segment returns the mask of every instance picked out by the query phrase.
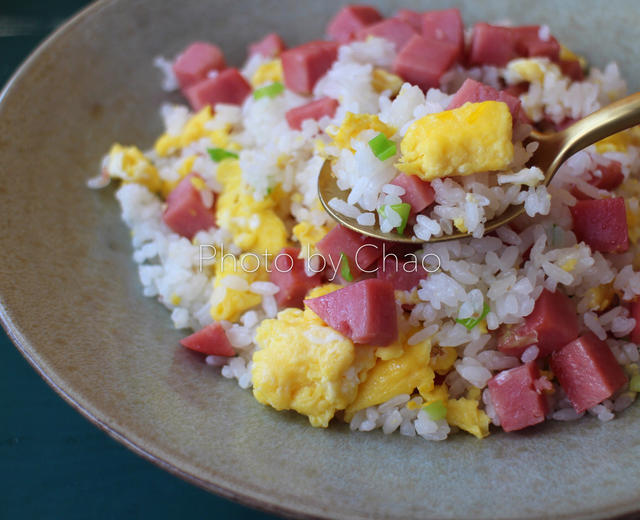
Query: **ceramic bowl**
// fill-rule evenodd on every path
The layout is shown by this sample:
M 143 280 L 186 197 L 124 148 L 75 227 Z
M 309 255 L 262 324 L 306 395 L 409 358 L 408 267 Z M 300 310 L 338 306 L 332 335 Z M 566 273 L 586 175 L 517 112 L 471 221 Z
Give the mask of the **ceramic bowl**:
M 128 232 L 121 220 L 112 189 L 89 191 L 84 182 L 98 171 L 101 157 L 113 141 L 149 146 L 162 128 L 158 108 L 166 98 L 151 60 L 157 55 L 173 56 L 193 39 L 213 40 L 223 47 L 231 63 L 241 63 L 248 43 L 275 29 L 292 45 L 322 35 L 324 25 L 340 1 L 257 0 L 110 0 L 92 5 L 60 29 L 29 58 L 6 87 L 0 105 L 0 310 L 5 327 L 24 356 L 69 403 L 121 442 L 169 471 L 223 496 L 281 514 L 316 517 L 354 518 L 591 518 L 627 514 L 640 508 L 640 405 L 635 405 L 608 424 L 589 418 L 574 424 L 553 422 L 512 435 L 497 432 L 481 442 L 468 435 L 457 435 L 442 444 L 393 435 L 352 433 L 344 424 L 313 430 L 303 416 L 270 410 L 177 344 L 182 333 L 171 329 L 168 311 L 143 295 L 131 257 Z M 637 52 L 640 39 L 640 9 L 636 1 L 473 1 L 459 2 L 465 21 L 511 19 L 520 23 L 547 23 L 564 43 L 602 67 L 608 59 L 617 59 L 632 91 L 640 86 Z M 387 14 L 401 6 L 423 9 L 446 7 L 450 1 L 373 1 Z

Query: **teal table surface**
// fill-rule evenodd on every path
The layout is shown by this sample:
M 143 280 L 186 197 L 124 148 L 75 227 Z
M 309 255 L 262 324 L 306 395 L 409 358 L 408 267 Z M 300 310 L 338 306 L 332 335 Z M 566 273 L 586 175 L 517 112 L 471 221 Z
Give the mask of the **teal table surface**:
M 0 333 L 0 519 L 62 519 L 203 518 L 272 519 L 276 518 L 217 497 L 172 476 L 127 450 L 81 416 L 55 394 L 27 363 L 4 333 Z M 86 4 L 86 0 L 0 0 L 0 84 L 4 84 L 30 51 L 59 24 Z

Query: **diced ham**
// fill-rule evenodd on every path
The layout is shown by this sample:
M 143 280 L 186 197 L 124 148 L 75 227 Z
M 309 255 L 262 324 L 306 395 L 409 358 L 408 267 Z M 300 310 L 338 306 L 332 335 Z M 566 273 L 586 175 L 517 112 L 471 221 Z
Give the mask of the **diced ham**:
M 525 57 L 546 57 L 555 62 L 559 61 L 560 46 L 558 42 L 552 35 L 546 40 L 540 39 L 540 26 L 520 26 L 509 29 L 513 32 L 516 45 L 516 49 L 519 55 Z
M 191 240 L 198 231 L 209 229 L 215 225 L 215 219 L 213 208 L 209 208 L 205 206 L 200 190 L 194 186 L 192 179 L 199 179 L 199 181 L 204 182 L 197 174 L 191 173 L 184 178 L 180 182 L 168 195 L 166 201 L 167 206 L 164 212 L 163 219 L 166 225 L 175 232 Z
M 312 41 L 297 47 L 284 51 L 281 56 L 285 86 L 296 93 L 307 94 L 311 93 L 316 83 L 328 70 L 337 58 L 338 44 L 334 42 L 320 41 Z
M 510 61 L 518 57 L 514 35 L 510 28 L 490 25 L 482 22 L 474 24 L 468 60 L 470 65 L 494 65 L 499 67 L 503 67 Z
M 435 192 L 430 183 L 421 179 L 417 175 L 402 174 L 399 175 L 389 183 L 402 187 L 406 192 L 400 197 L 403 202 L 410 204 L 411 207 L 410 216 L 414 216 L 423 211 L 435 201 Z
M 300 130 L 303 121 L 309 119 L 318 120 L 325 116 L 333 117 L 338 106 L 338 102 L 334 99 L 327 97 L 322 98 L 294 108 L 286 112 L 285 116 L 290 128 L 296 130 Z
M 392 284 L 395 290 L 409 291 L 418 286 L 420 280 L 425 279 L 429 274 L 425 267 L 418 261 L 402 261 L 391 255 L 388 254 L 379 260 L 376 273 L 378 279 L 387 280 Z
M 584 81 L 584 73 L 581 65 L 579 61 L 573 59 L 571 60 L 560 60 L 559 65 L 563 74 L 569 77 L 575 81 Z
M 580 413 L 600 403 L 612 395 L 627 383 L 627 378 L 608 345 L 589 332 L 570 343 L 552 355 L 550 365 L 553 372 L 575 410 Z
M 592 250 L 607 253 L 618 253 L 626 251 L 629 247 L 627 222 L 624 197 L 611 198 L 594 200 L 579 200 L 574 206 L 570 208 L 573 220 L 573 230 L 578 240 L 586 243 Z
M 418 32 L 422 32 L 422 21 L 421 14 L 415 11 L 407 9 L 399 9 L 394 17 L 408 23 Z
M 498 336 L 498 349 L 505 354 L 519 357 L 531 345 L 537 345 L 539 350 L 539 357 L 544 357 L 578 337 L 579 331 L 578 319 L 575 306 L 571 299 L 559 291 L 553 292 L 544 289 L 536 301 L 532 312 L 524 318 L 524 324 L 503 326 Z
M 209 355 L 232 357 L 236 354 L 228 338 L 224 329 L 220 323 L 215 322 L 194 333 L 180 341 L 181 345 L 188 349 Z
M 640 301 L 637 300 L 630 303 L 630 317 L 636 320 L 634 328 L 630 334 L 630 338 L 633 343 L 640 345 Z
M 601 177 L 594 174 L 590 183 L 597 188 L 611 191 L 618 187 L 624 180 L 624 176 L 622 172 L 622 164 L 618 161 L 612 160 L 606 165 L 599 165 L 597 169 L 601 172 Z
M 425 12 L 422 16 L 422 35 L 426 38 L 430 38 L 450 43 L 458 49 L 458 53 L 456 61 L 460 61 L 464 56 L 464 27 L 460 11 L 455 8 Z
M 218 103 L 241 105 L 244 101 L 251 91 L 251 87 L 237 69 L 233 68 L 229 68 L 212 77 L 205 79 L 187 88 L 184 93 L 192 108 L 197 111 L 207 105 L 211 105 L 213 107 Z
M 391 283 L 385 280 L 375 279 L 367 279 L 348 285 L 341 289 L 316 298 L 305 300 L 305 304 L 323 319 L 327 325 L 349 338 L 355 343 L 382 346 L 386 346 L 396 340 L 398 332 L 397 318 L 394 289 Z
M 173 71 L 182 90 L 204 79 L 211 70 L 223 70 L 226 66 L 224 55 L 218 46 L 204 42 L 194 42 L 185 49 L 175 60 L 173 64 Z
M 514 431 L 543 422 L 548 411 L 547 402 L 543 394 L 543 389 L 549 387 L 549 383 L 545 378 L 541 378 L 540 373 L 534 362 L 530 362 L 524 365 L 500 372 L 488 382 L 488 387 L 494 408 L 504 431 Z
M 275 284 L 280 288 L 279 292 L 275 294 L 275 299 L 280 307 L 292 307 L 303 308 L 303 301 L 308 291 L 322 283 L 322 275 L 318 273 L 308 277 L 305 271 L 304 260 L 298 258 L 300 252 L 299 248 L 285 247 L 276 256 L 271 268 L 269 276 L 271 282 Z
M 473 103 L 477 103 L 485 101 L 495 101 L 504 102 L 509 107 L 514 125 L 518 122 L 522 120 L 523 113 L 520 99 L 504 91 L 499 91 L 492 87 L 469 78 L 467 78 L 462 85 L 450 100 L 447 110 L 458 108 L 468 102 Z
M 331 230 L 317 243 L 316 247 L 322 254 L 326 260 L 328 269 L 334 274 L 340 274 L 341 252 L 348 258 L 350 271 L 354 279 L 358 277 L 383 255 L 382 241 L 362 235 L 342 226 L 338 225 Z
M 394 62 L 394 72 L 400 76 L 406 81 L 416 85 L 425 91 L 431 88 L 438 87 L 442 75 L 453 65 L 457 58 L 458 50 L 456 46 L 447 42 L 432 39 L 428 39 L 418 35 L 414 35 L 397 55 Z
M 248 51 L 249 57 L 258 54 L 268 58 L 279 56 L 286 48 L 286 45 L 280 36 L 276 33 L 270 33 L 261 40 L 250 45 Z
M 412 25 L 397 18 L 390 18 L 385 20 L 375 23 L 364 28 L 357 32 L 356 39 L 361 40 L 365 40 L 370 36 L 380 37 L 391 41 L 395 46 L 396 52 L 400 51 L 410 39 L 413 35 L 418 34 Z
M 326 33 L 332 39 L 342 44 L 347 43 L 354 39 L 356 33 L 361 29 L 369 25 L 382 20 L 382 15 L 373 7 L 365 5 L 347 5 L 337 12 L 337 14 L 332 18 L 327 27 Z

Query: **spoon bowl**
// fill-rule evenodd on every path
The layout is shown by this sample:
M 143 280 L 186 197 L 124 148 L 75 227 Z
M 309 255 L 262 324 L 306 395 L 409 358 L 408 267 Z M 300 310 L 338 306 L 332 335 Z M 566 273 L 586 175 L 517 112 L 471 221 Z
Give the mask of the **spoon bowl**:
M 640 124 L 640 93 L 635 93 L 611 104 L 585 117 L 559 132 L 547 133 L 532 132 L 530 140 L 539 143 L 528 166 L 539 168 L 545 174 L 541 185 L 548 186 L 561 165 L 570 157 L 579 151 L 607 137 L 636 125 Z M 376 226 L 363 226 L 354 218 L 343 215 L 329 205 L 329 201 L 336 198 L 346 201 L 349 192 L 340 189 L 332 172 L 330 160 L 326 160 L 319 174 L 318 181 L 318 196 L 325 210 L 341 225 L 364 235 L 388 241 L 404 243 L 433 243 L 470 237 L 471 233 L 461 232 L 432 237 L 427 242 L 416 237 L 393 232 L 383 232 Z M 485 234 L 503 226 L 524 213 L 524 204 L 510 205 L 504 212 L 485 223 Z

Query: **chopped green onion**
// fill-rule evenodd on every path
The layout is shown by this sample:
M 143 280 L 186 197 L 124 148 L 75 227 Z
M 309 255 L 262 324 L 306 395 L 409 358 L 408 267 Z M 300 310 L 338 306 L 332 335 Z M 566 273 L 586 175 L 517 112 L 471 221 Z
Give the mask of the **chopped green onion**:
M 353 281 L 353 277 L 349 265 L 348 258 L 345 253 L 340 252 L 340 264 L 341 268 L 340 269 L 341 275 L 344 280 L 349 282 Z
M 630 380 L 629 385 L 629 389 L 634 392 L 640 392 L 640 374 L 635 374 Z
M 280 82 L 275 82 L 263 87 L 258 89 L 253 92 L 253 96 L 255 100 L 258 100 L 265 97 L 273 98 L 277 96 L 282 93 L 285 89 L 284 85 Z
M 407 203 L 398 203 L 400 204 L 384 205 L 378 208 L 378 212 L 381 218 L 386 218 L 386 209 L 388 205 L 393 211 L 399 214 L 402 220 L 400 225 L 395 228 L 399 234 L 403 234 L 407 224 L 411 209 L 411 205 Z
M 271 192 L 272 194 L 274 188 L 270 186 L 269 188 L 268 186 L 266 193 L 268 194 L 266 195 L 271 195 Z
M 232 158 L 237 159 L 238 155 L 237 153 L 220 148 L 208 148 L 207 151 L 214 162 L 219 162 L 225 159 Z
M 426 412 L 432 420 L 437 421 L 445 418 L 447 413 L 447 409 L 442 400 L 436 400 L 422 407 L 422 410 Z
M 476 317 L 471 317 L 464 319 L 456 319 L 456 322 L 461 324 L 466 327 L 469 331 L 471 330 L 486 317 L 490 310 L 489 304 L 485 303 L 483 307 L 483 311 L 480 316 Z
M 390 140 L 386 137 L 384 133 L 379 133 L 376 137 L 372 138 L 368 143 L 372 151 L 377 158 L 381 161 L 383 161 L 392 157 L 397 153 L 396 143 Z

